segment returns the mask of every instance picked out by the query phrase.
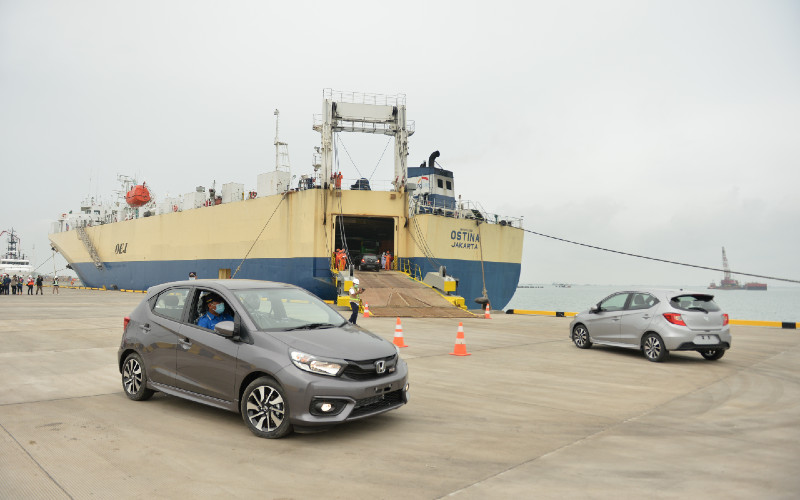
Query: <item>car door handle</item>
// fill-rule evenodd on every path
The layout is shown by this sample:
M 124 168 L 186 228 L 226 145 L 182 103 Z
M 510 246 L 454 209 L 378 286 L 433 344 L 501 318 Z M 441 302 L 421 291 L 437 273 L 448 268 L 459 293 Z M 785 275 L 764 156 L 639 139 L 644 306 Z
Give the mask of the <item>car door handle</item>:
M 148 324 L 142 324 L 144 325 L 140 325 L 139 327 L 142 331 L 146 333 L 150 331 L 150 325 Z
M 191 347 L 192 343 L 189 339 L 178 339 L 178 341 L 181 345 L 183 347 L 187 349 Z

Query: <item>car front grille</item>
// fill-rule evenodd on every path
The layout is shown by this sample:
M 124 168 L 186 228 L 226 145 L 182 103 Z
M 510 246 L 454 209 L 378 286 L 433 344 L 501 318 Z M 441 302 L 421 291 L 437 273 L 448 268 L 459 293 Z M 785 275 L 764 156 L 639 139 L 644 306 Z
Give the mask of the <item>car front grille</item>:
M 352 361 L 348 360 L 348 364 L 341 376 L 348 379 L 357 381 L 372 380 L 384 377 L 394 373 L 397 363 L 397 354 L 389 357 L 362 361 Z M 376 363 L 383 360 L 385 364 L 385 372 L 378 374 L 376 368 Z
M 349 418 L 353 418 L 367 415 L 391 409 L 403 403 L 402 389 L 368 398 L 357 400 L 354 410 L 351 413 Z

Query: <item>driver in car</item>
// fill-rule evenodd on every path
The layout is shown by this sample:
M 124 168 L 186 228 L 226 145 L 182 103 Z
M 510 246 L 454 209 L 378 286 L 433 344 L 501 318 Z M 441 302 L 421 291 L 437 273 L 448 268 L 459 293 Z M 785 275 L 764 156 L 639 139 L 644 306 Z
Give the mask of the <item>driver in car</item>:
M 221 297 L 213 293 L 209 293 L 202 298 L 203 302 L 206 306 L 207 312 L 197 321 L 197 325 L 210 330 L 214 330 L 215 325 L 223 321 L 233 321 L 232 315 L 226 311 L 224 302 Z

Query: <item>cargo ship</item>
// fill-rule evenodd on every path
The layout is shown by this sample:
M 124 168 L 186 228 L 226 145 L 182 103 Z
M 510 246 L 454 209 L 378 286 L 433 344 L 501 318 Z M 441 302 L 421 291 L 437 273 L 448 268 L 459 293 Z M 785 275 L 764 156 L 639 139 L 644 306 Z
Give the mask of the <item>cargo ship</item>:
M 354 263 L 362 252 L 391 253 L 393 266 L 420 277 L 432 272 L 450 277 L 457 283 L 455 293 L 470 303 L 477 298 L 489 299 L 494 309 L 502 309 L 512 297 L 519 282 L 523 242 L 522 219 L 486 212 L 480 204 L 456 197 L 454 173 L 438 165 L 439 151 L 433 153 L 417 167 L 407 167 L 408 139 L 414 132 L 414 122 L 406 119 L 406 96 L 348 93 L 323 90 L 322 114 L 314 117 L 313 129 L 321 133 L 321 145 L 317 148 L 311 170 L 294 184 L 288 160 L 288 145 L 278 139 L 278 113 L 276 109 L 275 170 L 257 175 L 257 189 L 246 192 L 243 184 L 225 183 L 220 190 L 201 186 L 181 197 L 159 199 L 134 178 L 119 176 L 123 186 L 118 199 L 108 204 L 89 198 L 78 209 L 61 215 L 51 228 L 49 239 L 86 286 L 111 289 L 144 290 L 156 284 L 186 278 L 192 271 L 200 278 L 245 278 L 287 282 L 305 288 L 324 299 L 336 299 L 337 285 L 333 264 L 336 251 L 343 248 Z M 368 178 L 346 180 L 333 167 L 338 164 L 339 134 L 345 132 L 383 134 L 394 138 L 394 170 L 392 178 L 382 183 Z

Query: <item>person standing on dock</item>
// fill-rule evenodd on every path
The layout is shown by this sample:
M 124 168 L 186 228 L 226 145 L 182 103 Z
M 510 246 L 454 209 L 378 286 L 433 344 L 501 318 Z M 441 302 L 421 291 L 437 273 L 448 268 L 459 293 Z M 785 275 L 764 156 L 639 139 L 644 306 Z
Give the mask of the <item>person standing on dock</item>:
M 385 252 L 385 251 L 381 253 L 381 259 L 380 257 L 381 263 L 381 268 L 385 269 L 386 268 L 386 264 L 387 252 Z
M 33 295 L 33 287 L 35 282 L 31 274 L 28 278 L 26 284 L 28 288 L 28 295 Z
M 360 295 L 365 289 L 359 287 L 360 283 L 358 279 L 354 277 L 353 284 L 349 291 L 350 301 L 350 305 L 352 313 L 351 317 L 349 318 L 349 322 L 355 325 L 357 320 L 361 300 Z
M 59 287 L 58 276 L 54 276 L 53 283 L 53 289 L 51 293 L 55 294 L 59 294 Z
M 39 295 L 39 294 L 43 295 L 43 279 L 42 275 L 38 275 L 36 281 L 36 291 L 35 295 Z

